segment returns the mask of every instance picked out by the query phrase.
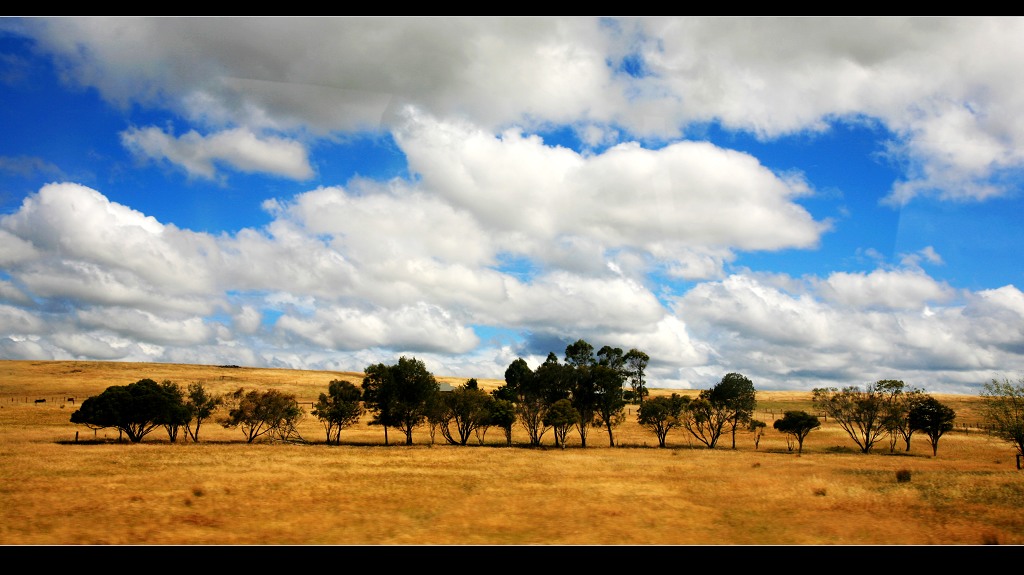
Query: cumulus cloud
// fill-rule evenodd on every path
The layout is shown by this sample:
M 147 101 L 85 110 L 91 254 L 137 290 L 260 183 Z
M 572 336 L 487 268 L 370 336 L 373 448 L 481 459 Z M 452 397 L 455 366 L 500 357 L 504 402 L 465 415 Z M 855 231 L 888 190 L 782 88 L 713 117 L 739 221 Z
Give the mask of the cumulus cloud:
M 300 180 L 307 179 L 313 175 L 305 147 L 297 141 L 274 137 L 260 137 L 246 129 L 225 130 L 205 137 L 193 130 L 177 138 L 155 127 L 131 128 L 121 133 L 122 143 L 135 154 L 157 160 L 166 160 L 185 169 L 189 175 L 213 179 L 216 175 L 216 164 L 226 164 L 242 172 L 260 172 Z
M 955 296 L 953 290 L 919 271 L 901 270 L 875 270 L 869 273 L 857 273 L 837 272 L 832 274 L 821 283 L 818 288 L 819 293 L 824 299 L 845 305 L 861 308 L 899 309 L 913 309 L 920 310 L 925 304 L 948 301 Z
M 91 88 L 116 105 L 172 111 L 189 128 L 183 133 L 150 125 L 123 130 L 121 143 L 139 157 L 178 166 L 194 178 L 218 180 L 226 169 L 302 181 L 315 175 L 308 155 L 319 139 L 334 141 L 360 131 L 387 131 L 408 163 L 408 177 L 386 181 L 358 178 L 262 202 L 270 223 L 216 236 L 177 227 L 74 183 L 49 183 L 0 220 L 0 347 L 3 357 L 60 358 L 76 357 L 359 370 L 389 355 L 416 353 L 437 373 L 497 378 L 521 352 L 540 363 L 545 345 L 585 338 L 595 344 L 645 349 L 652 357 L 651 376 L 660 386 L 708 386 L 728 371 L 756 374 L 758 389 L 806 387 L 823 382 L 861 383 L 903 374 L 909 383 L 927 385 L 936 377 L 949 387 L 986 380 L 992 370 L 1020 364 L 1024 298 L 1016 286 L 972 292 L 955 290 L 921 268 L 944 263 L 933 246 L 900 256 L 900 268 L 883 267 L 877 250 L 860 248 L 879 268 L 794 277 L 729 269 L 742 253 L 816 249 L 834 224 L 807 209 L 820 194 L 801 176 L 771 169 L 754 155 L 687 138 L 710 126 L 752 134 L 761 140 L 824 132 L 841 122 L 871 124 L 889 139 L 886 151 L 904 171 L 887 195 L 894 206 L 928 195 L 941 200 L 980 200 L 1006 193 L 1000 177 L 1024 164 L 1024 106 L 1019 75 L 1007 74 L 1024 56 L 1021 19 L 899 18 L 170 18 L 13 18 L 2 25 L 33 38 L 66 81 Z M 25 174 L 56 169 L 35 157 L 2 158 L 0 170 Z M 513 341 L 482 345 L 475 329 L 506 327 Z M 578 137 L 581 150 L 553 145 L 540 135 L 553 131 Z M 652 275 L 673 280 L 654 288 Z
M 995 371 L 1015 362 L 1014 357 L 1020 353 L 1021 319 L 1024 308 L 1021 292 L 1012 286 L 950 299 L 950 294 L 916 272 L 902 274 L 878 271 L 862 276 L 845 275 L 798 283 L 799 289 L 789 290 L 765 283 L 753 277 L 733 275 L 721 281 L 702 283 L 676 300 L 673 310 L 687 323 L 693 337 L 708 341 L 720 357 L 733 359 L 721 369 L 761 373 L 765 388 L 807 388 L 842 381 L 860 384 L 901 375 L 907 382 L 931 390 L 938 378 L 945 390 L 965 390 L 988 378 Z M 878 286 L 889 283 L 897 296 L 879 296 Z M 943 303 L 927 305 L 928 313 L 921 313 L 921 304 L 935 296 Z M 858 286 L 869 292 L 863 297 L 850 297 Z
M 1007 73 L 1024 55 L 1019 39 L 1024 23 L 1017 18 L 701 18 L 480 17 L 464 18 L 161 18 L 32 18 L 9 25 L 35 38 L 41 49 L 55 54 L 68 80 L 94 87 L 110 101 L 167 106 L 192 120 L 221 128 L 244 126 L 254 130 L 308 130 L 315 133 L 386 128 L 405 105 L 412 104 L 438 117 L 465 118 L 491 132 L 515 125 L 530 129 L 556 123 L 574 126 L 587 142 L 596 144 L 615 131 L 661 140 L 681 137 L 691 127 L 714 122 L 764 138 L 826 130 L 834 121 L 876 121 L 893 135 L 890 150 L 911 169 L 893 188 L 889 199 L 898 205 L 925 193 L 951 199 L 979 199 L 1007 192 L 997 182 L 999 174 L 1021 168 L 1024 130 L 1019 76 Z M 165 154 L 175 147 L 166 135 L 155 131 L 152 153 Z M 209 151 L 189 165 L 198 173 L 209 172 Z M 294 178 L 305 169 L 294 161 L 286 171 Z M 244 160 L 256 164 L 261 153 L 249 153 Z M 184 163 L 188 156 L 179 151 L 173 158 Z
M 278 319 L 276 328 L 294 335 L 324 348 L 346 350 L 380 347 L 452 353 L 468 352 L 479 343 L 472 329 L 459 324 L 448 311 L 438 306 L 422 302 L 376 313 L 366 313 L 356 309 L 323 306 L 317 309 L 312 317 L 298 317 L 286 315 Z
M 794 200 L 811 192 L 803 181 L 778 177 L 749 155 L 726 150 L 704 142 L 680 142 L 658 150 L 647 150 L 635 143 L 621 144 L 588 158 L 565 148 L 546 146 L 540 138 L 513 130 L 496 137 L 470 125 L 440 121 L 410 109 L 406 122 L 396 135 L 413 171 L 420 175 L 423 187 L 443 196 L 448 202 L 473 214 L 483 227 L 498 231 L 502 249 L 564 267 L 563 261 L 571 259 L 580 271 L 605 269 L 606 251 L 633 248 L 670 261 L 679 274 L 693 277 L 703 271 L 715 274 L 733 249 L 768 250 L 814 247 L 829 224 L 817 221 Z

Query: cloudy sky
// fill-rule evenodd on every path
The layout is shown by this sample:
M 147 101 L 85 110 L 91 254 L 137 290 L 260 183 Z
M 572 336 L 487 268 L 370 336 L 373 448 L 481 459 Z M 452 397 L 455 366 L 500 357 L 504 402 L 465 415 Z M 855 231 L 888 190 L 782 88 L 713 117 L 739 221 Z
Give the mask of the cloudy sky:
M 361 371 L 368 365 L 414 355 L 437 375 L 498 379 L 518 356 L 534 367 L 575 340 L 648 352 L 650 387 L 705 389 L 729 372 L 743 373 L 761 390 L 860 385 L 891 378 L 934 392 L 978 393 L 983 382 L 1024 372 L 1024 196 L 1024 18 L 949 18 L 89 18 L 0 18 L 0 358 L 172 362 Z

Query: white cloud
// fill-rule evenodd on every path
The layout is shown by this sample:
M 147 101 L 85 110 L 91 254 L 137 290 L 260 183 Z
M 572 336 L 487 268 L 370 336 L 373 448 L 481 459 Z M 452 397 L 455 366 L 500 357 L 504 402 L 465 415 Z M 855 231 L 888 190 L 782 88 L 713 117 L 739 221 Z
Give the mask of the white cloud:
M 0 304 L 0 332 L 7 334 L 16 334 L 20 336 L 32 334 L 42 334 L 46 332 L 47 324 L 44 320 L 35 314 L 18 307 Z
M 313 174 L 305 147 L 297 141 L 273 137 L 260 137 L 246 129 L 225 130 L 205 137 L 193 130 L 177 138 L 155 127 L 129 129 L 121 133 L 122 144 L 137 155 L 158 160 L 165 160 L 182 167 L 191 175 L 212 179 L 217 175 L 216 164 L 226 164 L 242 172 L 260 172 L 300 180 L 309 179 Z
M 110 344 L 102 338 L 86 333 L 55 333 L 49 338 L 51 342 L 73 356 L 91 359 L 106 360 L 118 360 L 123 358 L 125 354 L 124 350 Z
M 412 110 L 397 137 L 409 160 L 410 168 L 422 177 L 422 188 L 442 196 L 454 205 L 473 214 L 483 228 L 493 230 L 501 248 L 562 267 L 574 266 L 579 270 L 603 270 L 606 251 L 624 248 L 642 250 L 670 262 L 688 276 L 717 272 L 731 249 L 770 250 L 813 247 L 828 225 L 814 220 L 794 199 L 810 193 L 803 181 L 778 177 L 752 157 L 701 142 L 682 142 L 657 150 L 647 150 L 636 144 L 621 144 L 595 156 L 585 157 L 567 149 L 545 146 L 540 139 L 509 130 L 497 138 L 469 125 L 441 122 Z
M 366 311 L 356 309 L 327 306 L 319 307 L 310 317 L 282 316 L 277 320 L 276 329 L 299 337 L 311 343 L 328 349 L 347 350 L 380 347 L 460 353 L 468 352 L 480 342 L 471 329 L 458 323 L 445 309 L 421 302 L 416 304 L 402 306 L 395 309 Z
M 41 18 L 18 21 L 19 32 L 31 34 L 43 49 L 56 55 L 67 78 L 96 89 L 113 102 L 161 105 L 219 129 L 242 126 L 252 130 L 330 132 L 388 127 L 405 105 L 412 104 L 439 118 L 465 118 L 491 132 L 515 125 L 529 129 L 556 124 L 571 125 L 591 145 L 607 141 L 604 135 L 620 131 L 639 137 L 678 138 L 690 127 L 713 122 L 769 138 L 806 131 L 822 131 L 835 121 L 876 121 L 893 135 L 892 149 L 910 169 L 890 194 L 897 204 L 932 192 L 944 198 L 980 198 L 1006 192 L 990 179 L 1024 162 L 1024 105 L 1018 97 L 1023 79 L 1004 71 L 1016 68 L 1024 54 L 1020 40 L 1024 22 L 1016 18 L 791 17 L 711 18 L 472 17 L 462 18 L 163 18 Z M 282 169 L 294 177 L 303 172 L 298 161 Z M 637 62 L 641 73 L 623 73 L 625 61 Z M 206 152 L 191 169 L 210 170 Z
M 29 246 L 35 256 L 32 260 L 16 257 L 9 260 L 8 265 L 18 271 L 26 285 L 34 289 L 44 289 L 46 295 L 58 295 L 65 289 L 72 290 L 95 281 L 109 287 L 97 291 L 97 296 L 109 300 L 119 297 L 115 292 L 121 290 L 134 294 L 128 296 L 134 304 L 146 293 L 160 291 L 187 298 L 207 292 L 215 281 L 216 267 L 202 262 L 206 257 L 216 257 L 216 241 L 212 236 L 180 230 L 118 203 L 112 202 L 95 190 L 76 184 L 47 184 L 37 193 L 26 198 L 18 211 L 0 218 L 0 230 L 19 239 L 10 245 Z M 154 300 L 154 305 L 165 305 Z
M 949 301 L 955 295 L 949 286 L 941 284 L 923 273 L 915 270 L 875 270 L 869 273 L 857 273 L 835 272 L 818 285 L 818 291 L 822 298 L 844 305 L 862 308 L 903 309 L 914 309 L 919 310 L 928 303 Z
M 87 329 L 99 329 L 108 330 L 128 338 L 163 345 L 185 346 L 202 344 L 211 340 L 214 331 L 199 317 L 177 317 L 159 316 L 152 313 L 130 308 L 108 307 L 101 309 L 84 309 L 77 312 L 77 320 Z
M 247 305 L 241 308 L 233 317 L 233 324 L 240 334 L 254 334 L 259 328 L 262 321 L 262 315 L 260 311 L 254 307 Z
M 921 301 L 945 292 L 934 282 L 915 273 L 874 272 L 860 277 L 843 276 L 838 282 L 810 280 L 794 293 L 761 282 L 751 276 L 731 276 L 722 281 L 700 284 L 678 299 L 675 313 L 686 322 L 692 336 L 709 343 L 719 358 L 730 358 L 720 369 L 757 373 L 765 388 L 788 389 L 827 385 L 861 384 L 881 379 L 902 379 L 935 392 L 935 386 L 962 393 L 998 370 L 1020 364 L 1024 294 L 1011 286 L 969 295 L 966 305 L 954 301 L 927 306 L 928 313 L 921 313 Z M 857 284 L 873 295 L 863 298 L 851 297 L 834 307 L 813 291 L 835 298 L 834 286 L 841 285 L 847 297 Z M 872 290 L 888 282 L 898 295 L 893 300 Z

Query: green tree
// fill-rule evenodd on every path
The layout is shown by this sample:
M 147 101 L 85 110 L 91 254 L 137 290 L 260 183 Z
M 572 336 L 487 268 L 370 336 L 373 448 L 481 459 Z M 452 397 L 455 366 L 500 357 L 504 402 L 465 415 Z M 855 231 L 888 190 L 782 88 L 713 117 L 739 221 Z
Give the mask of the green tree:
M 983 412 L 987 423 L 991 425 L 991 434 L 1011 444 L 1016 450 L 1018 458 L 1018 469 L 1020 457 L 1024 457 L 1024 377 L 1020 377 L 1016 384 L 1007 378 L 1000 380 L 994 379 L 984 385 L 981 395 L 984 401 Z
M 549 409 L 545 412 L 544 419 L 544 425 L 552 429 L 554 434 L 555 446 L 565 448 L 566 437 L 570 429 L 578 423 L 579 415 L 569 399 L 560 399 L 552 404 Z
M 512 401 L 500 398 L 493 394 L 493 400 L 489 405 L 489 416 L 488 420 L 490 424 L 499 427 L 503 431 L 507 446 L 512 446 L 512 429 L 517 420 L 515 405 Z
M 585 448 L 589 429 L 594 423 L 597 415 L 598 385 L 595 369 L 597 362 L 593 352 L 593 346 L 584 340 L 580 339 L 565 348 L 565 363 L 571 370 L 571 379 L 572 383 L 570 397 L 571 402 L 578 415 L 576 426 L 581 442 L 581 447 Z
M 893 396 L 891 380 L 881 380 L 872 385 L 868 385 L 863 389 L 857 386 L 849 386 L 839 389 L 834 387 L 816 388 L 812 390 L 812 401 L 815 408 L 838 423 L 858 446 L 862 453 L 868 453 L 886 431 L 885 422 L 891 408 L 890 400 Z
M 911 429 L 921 431 L 929 437 L 933 452 L 933 456 L 937 456 L 937 447 L 939 440 L 943 434 L 953 429 L 956 416 L 955 411 L 931 396 L 924 396 L 913 402 L 908 415 L 908 424 Z
M 708 398 L 707 390 L 703 390 L 697 397 L 689 402 L 681 417 L 682 426 L 695 438 L 710 449 L 714 449 L 728 421 L 729 412 L 722 408 L 722 406 L 713 404 Z
M 161 383 L 161 386 L 169 398 L 167 410 L 163 417 L 161 422 L 167 432 L 170 443 L 176 443 L 180 430 L 188 424 L 190 420 L 190 413 L 186 403 L 185 392 L 178 384 L 170 380 L 166 380 Z
M 625 415 L 625 408 L 626 402 L 623 395 L 624 372 L 621 367 L 617 368 L 602 363 L 592 367 L 591 376 L 595 380 L 596 400 L 596 417 L 593 425 L 604 426 L 608 434 L 610 447 L 614 447 L 613 428 L 620 424 Z
M 682 424 L 696 439 L 711 449 L 715 448 L 727 425 L 731 428 L 733 436 L 733 448 L 735 448 L 735 430 L 737 426 L 750 420 L 756 405 L 755 390 L 750 380 L 738 373 L 728 373 L 720 382 L 709 389 L 701 391 L 697 398 L 689 403 L 682 417 Z
M 807 435 L 812 431 L 819 428 L 821 424 L 817 416 L 810 414 L 805 411 L 786 411 L 782 419 L 777 420 L 773 423 L 773 427 L 779 431 L 795 438 L 798 444 L 798 457 L 802 452 L 802 445 Z
M 124 386 L 110 386 L 99 395 L 87 398 L 69 418 L 72 423 L 85 425 L 91 429 L 116 428 L 133 443 L 141 442 L 152 430 L 180 417 L 182 406 L 180 398 L 172 393 L 164 386 L 151 379 L 146 378 Z
M 489 403 L 492 399 L 488 393 L 476 387 L 471 387 L 467 384 L 445 393 L 441 397 L 445 408 L 440 427 L 442 435 L 449 444 L 466 445 L 476 430 L 487 424 L 489 413 Z M 451 432 L 454 426 L 455 435 Z
M 376 416 L 371 423 L 385 425 L 385 444 L 387 444 L 387 427 L 395 427 L 404 433 L 407 445 L 413 445 L 412 434 L 414 429 L 425 421 L 432 405 L 440 391 L 436 379 L 427 369 L 421 360 L 402 356 L 397 363 L 390 366 L 380 364 L 368 366 L 364 372 L 365 376 L 363 381 L 364 399 L 367 409 L 375 412 Z
M 584 367 L 588 367 L 596 363 L 593 346 L 581 338 L 575 342 L 568 345 L 565 350 L 565 363 L 575 368 Z
M 649 394 L 645 384 L 645 371 L 651 357 L 643 351 L 633 348 L 626 353 L 624 357 L 627 375 L 631 388 L 633 398 L 642 406 L 644 400 Z
M 666 439 L 669 432 L 673 429 L 681 425 L 681 417 L 691 398 L 674 393 L 670 396 L 659 396 L 649 399 L 638 407 L 637 420 L 640 425 L 654 432 L 657 436 L 660 448 L 666 447 Z
M 514 402 L 518 420 L 526 431 L 531 446 L 538 446 L 548 428 L 543 425 L 543 417 L 548 405 L 539 383 L 539 379 L 523 358 L 517 358 L 507 368 L 504 375 L 505 385 L 496 390 L 496 395 L 509 399 Z
M 382 425 L 384 432 L 384 442 L 385 446 L 389 445 L 388 428 L 397 427 L 399 423 L 397 416 L 394 412 L 397 407 L 396 390 L 391 369 L 383 363 L 369 365 L 364 371 L 364 377 L 361 384 L 364 406 L 373 415 L 367 425 Z
M 188 384 L 185 404 L 188 414 L 188 421 L 185 425 L 186 435 L 191 438 L 193 442 L 198 442 L 199 431 L 203 422 L 211 418 L 217 407 L 223 403 L 223 398 L 218 395 L 211 395 L 200 381 Z
M 760 420 L 752 419 L 747 424 L 747 429 L 753 434 L 756 451 L 759 447 L 759 442 L 763 434 L 766 427 L 766 423 Z
M 326 434 L 326 442 L 329 446 L 332 442 L 340 445 L 340 434 L 343 429 L 357 423 L 366 410 L 361 403 L 362 394 L 360 388 L 350 382 L 341 380 L 331 380 L 328 385 L 328 393 L 320 393 L 318 400 L 313 406 L 311 413 L 323 424 Z
M 909 414 L 917 402 L 923 400 L 926 396 L 924 390 L 915 388 L 908 388 L 902 380 L 880 380 L 874 385 L 884 397 L 887 405 L 883 418 L 882 425 L 889 435 L 889 441 L 890 453 L 895 451 L 896 444 L 901 438 L 905 445 L 905 451 L 909 451 L 911 447 L 911 439 L 915 430 L 909 423 Z
M 426 411 L 426 422 L 428 426 L 429 436 L 431 445 L 435 444 L 437 430 L 443 426 L 447 426 L 450 419 L 450 411 L 447 405 L 444 397 L 448 392 L 439 392 L 429 401 Z
M 227 429 L 240 428 L 246 438 L 247 443 L 252 443 L 258 438 L 264 436 L 275 437 L 282 440 L 300 439 L 295 426 L 305 414 L 298 403 L 295 396 L 273 389 L 263 391 L 253 390 L 246 392 L 242 387 L 234 392 L 225 396 L 224 401 L 229 410 L 227 416 L 221 420 L 222 426 Z
M 738 373 L 727 373 L 718 384 L 711 388 L 707 396 L 713 406 L 728 412 L 726 419 L 731 431 L 732 441 L 732 449 L 736 448 L 735 438 L 737 427 L 750 421 L 756 408 L 756 391 L 751 380 Z

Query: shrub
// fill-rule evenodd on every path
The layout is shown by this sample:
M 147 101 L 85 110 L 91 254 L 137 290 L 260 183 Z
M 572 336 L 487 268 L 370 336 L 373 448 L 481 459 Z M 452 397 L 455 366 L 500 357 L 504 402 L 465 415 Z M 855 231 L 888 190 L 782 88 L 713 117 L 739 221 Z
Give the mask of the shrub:
M 896 479 L 898 483 L 910 482 L 911 478 L 911 471 L 907 469 L 901 469 L 896 472 Z

